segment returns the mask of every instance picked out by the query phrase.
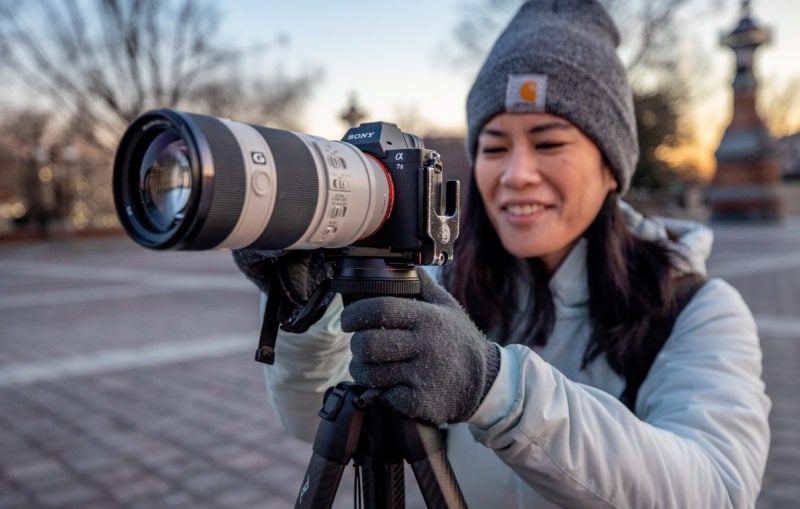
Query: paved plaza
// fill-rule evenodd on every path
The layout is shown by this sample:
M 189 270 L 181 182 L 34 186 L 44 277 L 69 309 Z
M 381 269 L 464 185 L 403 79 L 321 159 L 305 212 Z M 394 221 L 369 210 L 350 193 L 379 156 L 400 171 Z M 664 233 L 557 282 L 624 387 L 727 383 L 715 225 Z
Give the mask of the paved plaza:
M 258 336 L 258 298 L 256 290 L 238 274 L 227 252 L 165 253 L 147 251 L 123 237 L 0 243 L 0 508 L 284 508 L 292 505 L 310 455 L 310 446 L 286 436 L 268 402 L 260 365 L 252 360 Z M 800 223 L 797 218 L 778 225 L 716 225 L 716 244 L 710 263 L 711 275 L 723 277 L 740 289 L 755 314 L 761 334 L 767 389 L 773 400 L 771 452 L 759 509 L 797 507 L 800 493 Z M 352 507 L 353 478 L 349 472 L 341 484 L 335 507 Z M 410 493 L 409 507 L 420 506 L 418 494 Z

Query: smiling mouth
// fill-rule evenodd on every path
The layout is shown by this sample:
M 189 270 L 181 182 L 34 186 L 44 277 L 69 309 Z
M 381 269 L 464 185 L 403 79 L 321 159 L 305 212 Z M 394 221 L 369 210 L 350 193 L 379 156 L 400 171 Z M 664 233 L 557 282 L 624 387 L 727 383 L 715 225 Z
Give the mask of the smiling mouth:
M 510 204 L 501 208 L 508 213 L 513 216 L 523 216 L 532 215 L 542 211 L 548 208 L 544 205 L 540 204 Z

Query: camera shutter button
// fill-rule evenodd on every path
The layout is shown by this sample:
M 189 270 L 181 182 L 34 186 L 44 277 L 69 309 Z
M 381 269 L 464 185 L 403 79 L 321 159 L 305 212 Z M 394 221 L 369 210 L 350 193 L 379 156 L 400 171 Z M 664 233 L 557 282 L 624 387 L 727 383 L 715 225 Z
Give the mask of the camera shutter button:
M 260 171 L 256 171 L 251 178 L 251 183 L 253 191 L 257 194 L 261 196 L 268 194 L 270 187 L 270 176 L 266 172 Z

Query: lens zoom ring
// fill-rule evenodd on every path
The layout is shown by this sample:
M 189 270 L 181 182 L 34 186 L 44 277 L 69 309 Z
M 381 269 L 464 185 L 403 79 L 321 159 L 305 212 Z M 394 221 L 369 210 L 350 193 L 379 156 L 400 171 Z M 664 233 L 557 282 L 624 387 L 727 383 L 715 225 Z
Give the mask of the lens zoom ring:
M 315 161 L 307 145 L 295 134 L 287 131 L 259 126 L 253 126 L 261 135 L 267 143 L 275 159 L 277 188 L 276 202 L 270 219 L 263 233 L 252 246 L 261 249 L 284 249 L 299 241 L 312 222 L 319 198 L 319 181 Z
M 190 241 L 192 249 L 202 250 L 214 248 L 225 240 L 236 225 L 244 205 L 246 189 L 246 177 L 243 158 L 239 144 L 231 131 L 219 120 L 210 116 L 191 114 L 192 119 L 204 134 L 212 155 L 214 170 L 211 201 L 206 219 L 196 237 Z M 210 182 L 204 179 L 203 186 Z

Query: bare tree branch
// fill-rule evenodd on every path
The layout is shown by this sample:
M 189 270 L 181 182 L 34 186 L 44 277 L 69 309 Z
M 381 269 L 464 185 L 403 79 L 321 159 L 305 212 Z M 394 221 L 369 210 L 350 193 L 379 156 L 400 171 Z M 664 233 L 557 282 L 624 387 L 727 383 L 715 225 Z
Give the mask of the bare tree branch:
M 0 53 L 3 57 L 0 67 L 16 76 L 41 97 L 49 98 L 54 111 L 64 119 L 79 116 L 97 128 L 117 133 L 143 110 L 156 107 L 177 107 L 191 101 L 194 93 L 204 87 L 230 79 L 228 70 L 238 61 L 241 51 L 218 41 L 219 16 L 210 3 L 196 0 L 95 0 L 93 10 L 86 10 L 85 4 L 72 0 L 58 2 L 31 0 L 25 3 L 12 0 L 1 0 L 0 5 Z M 296 94 L 307 95 L 310 89 L 300 87 Z
M 26 190 L 36 191 L 38 184 L 30 178 L 32 155 L 38 144 L 79 147 L 81 161 L 66 178 L 82 183 L 75 203 L 81 203 L 80 215 L 75 224 L 87 225 L 96 218 L 105 226 L 114 215 L 110 181 L 110 159 L 123 130 L 133 118 L 147 109 L 165 107 L 187 109 L 251 122 L 300 129 L 296 121 L 304 99 L 308 96 L 321 71 L 311 68 L 292 76 L 277 72 L 259 80 L 240 68 L 240 61 L 247 51 L 232 47 L 218 37 L 220 18 L 209 0 L 0 0 L 0 87 L 17 86 L 13 95 L 18 98 L 28 92 L 30 102 L 17 114 L 9 109 L 0 112 L 0 189 L 14 188 L 20 202 L 36 203 L 33 198 L 25 198 Z M 270 50 L 263 45 L 252 45 L 260 54 Z

